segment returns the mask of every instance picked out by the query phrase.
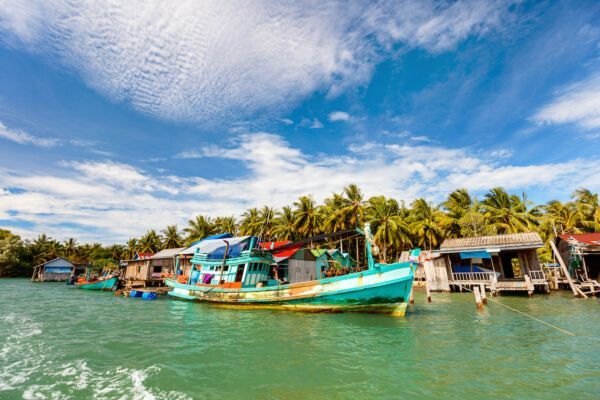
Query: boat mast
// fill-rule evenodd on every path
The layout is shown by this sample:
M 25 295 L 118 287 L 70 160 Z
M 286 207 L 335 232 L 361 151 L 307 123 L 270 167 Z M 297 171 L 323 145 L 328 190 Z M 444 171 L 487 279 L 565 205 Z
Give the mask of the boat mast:
M 221 284 L 224 268 L 226 264 L 226 260 L 228 255 L 229 246 L 229 242 L 227 240 L 223 240 L 225 243 L 226 244 L 226 248 L 224 254 L 221 268 L 220 272 L 220 276 L 218 282 L 218 284 Z

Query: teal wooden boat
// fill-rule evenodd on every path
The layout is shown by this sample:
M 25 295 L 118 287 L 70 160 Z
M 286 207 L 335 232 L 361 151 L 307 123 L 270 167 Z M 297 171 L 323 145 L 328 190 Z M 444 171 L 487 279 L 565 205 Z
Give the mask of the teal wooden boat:
M 76 287 L 87 290 L 99 290 L 112 291 L 117 284 L 119 279 L 119 277 L 115 275 L 110 275 L 96 280 L 89 280 L 86 278 L 84 278 L 75 283 Z
M 190 278 L 186 284 L 173 279 L 166 279 L 165 284 L 173 289 L 169 293 L 173 298 L 208 302 L 225 307 L 266 308 L 315 312 L 335 312 L 354 311 L 382 313 L 398 316 L 404 316 L 413 281 L 413 266 L 411 262 L 384 264 L 375 262 L 373 256 L 373 240 L 368 224 L 364 232 L 368 262 L 368 269 L 345 275 L 285 284 L 269 277 L 275 263 L 271 253 L 257 248 L 254 237 L 246 248 L 241 247 L 231 253 L 231 245 L 228 241 L 237 241 L 233 246 L 234 250 L 242 241 L 237 238 L 223 239 L 222 259 L 217 258 L 213 254 L 201 253 L 198 248 L 191 261 L 194 267 Z

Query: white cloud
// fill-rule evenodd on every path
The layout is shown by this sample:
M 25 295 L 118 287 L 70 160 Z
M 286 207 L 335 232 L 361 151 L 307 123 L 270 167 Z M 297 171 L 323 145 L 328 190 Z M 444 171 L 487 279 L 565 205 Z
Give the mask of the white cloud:
M 251 115 L 258 115 L 265 111 L 287 108 L 318 90 L 335 96 L 347 88 L 368 83 L 375 65 L 398 47 L 420 47 L 434 53 L 451 49 L 464 39 L 503 27 L 510 13 L 508 3 L 490 0 L 442 3 L 431 1 L 348 2 L 344 1 L 296 3 L 266 1 L 238 2 L 180 0 L 175 3 L 156 0 L 120 2 L 98 1 L 34 0 L 27 2 L 2 2 L 0 9 L 0 41 L 10 46 L 46 54 L 54 63 L 58 60 L 70 69 L 77 71 L 89 85 L 115 101 L 127 102 L 140 111 L 161 118 L 205 123 Z
M 350 116 L 347 112 L 339 111 L 333 111 L 335 112 L 331 112 L 328 116 L 329 121 L 333 122 L 340 121 L 348 121 L 350 120 Z
M 543 107 L 533 116 L 533 120 L 539 124 L 575 124 L 586 130 L 596 129 L 600 128 L 600 74 L 596 74 L 588 79 L 577 83 L 566 88 L 559 93 L 553 101 Z
M 125 241 L 129 236 L 138 235 L 151 228 L 160 229 L 169 224 L 178 224 L 182 228 L 189 218 L 201 213 L 211 215 L 240 215 L 245 208 L 267 204 L 279 207 L 292 202 L 300 195 L 311 194 L 319 201 L 351 183 L 357 183 L 368 196 L 382 194 L 408 202 L 420 196 L 438 202 L 450 191 L 460 187 L 482 192 L 499 184 L 513 191 L 532 190 L 545 191 L 551 195 L 569 193 L 580 186 L 595 191 L 600 190 L 600 160 L 574 160 L 552 164 L 522 165 L 501 165 L 461 148 L 447 148 L 436 145 L 384 144 L 376 142 L 353 144 L 351 153 L 339 156 L 307 154 L 293 147 L 280 136 L 264 132 L 242 135 L 232 140 L 228 146 L 214 146 L 198 150 L 201 156 L 240 160 L 244 167 L 234 179 L 174 176 L 165 174 L 155 176 L 139 168 L 117 162 L 63 162 L 61 173 L 49 174 L 0 170 L 0 220 L 17 219 L 35 224 L 34 228 L 26 229 L 3 225 L 29 237 L 45 232 L 61 239 L 73 235 L 87 241 L 100 240 L 104 242 Z
M 512 157 L 513 153 L 513 151 L 509 149 L 497 149 L 492 151 L 488 154 L 493 158 L 500 158 L 500 159 L 504 158 L 508 158 Z
M 18 130 L 12 130 L 7 127 L 0 121 L 0 137 L 20 144 L 31 144 L 37 146 L 46 147 L 50 147 L 54 146 L 60 142 L 54 138 L 44 138 L 32 135 L 22 131 Z
M 310 125 L 310 129 L 320 129 L 324 127 L 320 120 L 316 118 L 315 117 Z
M 294 124 L 294 121 L 288 118 L 285 118 L 280 121 L 286 125 L 290 125 Z

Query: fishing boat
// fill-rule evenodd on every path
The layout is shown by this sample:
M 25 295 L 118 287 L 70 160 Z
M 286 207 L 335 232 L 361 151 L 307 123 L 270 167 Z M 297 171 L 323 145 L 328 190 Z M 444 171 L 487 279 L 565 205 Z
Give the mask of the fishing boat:
M 187 282 L 180 282 L 175 279 L 166 279 L 165 284 L 173 289 L 169 293 L 173 298 L 207 302 L 225 307 L 266 308 L 314 312 L 337 312 L 352 311 L 382 313 L 398 316 L 404 316 L 413 281 L 414 265 L 410 262 L 387 264 L 375 262 L 373 253 L 378 251 L 367 223 L 364 231 L 356 230 L 365 237 L 365 245 L 367 257 L 367 269 L 339 276 L 325 277 L 298 282 L 287 283 L 273 278 L 272 273 L 275 262 L 272 252 L 260 249 L 254 237 L 222 239 L 220 243 L 221 247 L 211 248 L 207 251 L 197 248 L 192 259 L 193 269 Z M 302 262 L 289 268 L 302 268 Z
M 111 273 L 107 273 L 100 277 L 93 277 L 88 274 L 86 276 L 79 278 L 75 284 L 78 288 L 82 289 L 91 290 L 97 290 L 112 291 L 114 287 L 116 287 L 118 283 L 119 277 L 117 274 Z

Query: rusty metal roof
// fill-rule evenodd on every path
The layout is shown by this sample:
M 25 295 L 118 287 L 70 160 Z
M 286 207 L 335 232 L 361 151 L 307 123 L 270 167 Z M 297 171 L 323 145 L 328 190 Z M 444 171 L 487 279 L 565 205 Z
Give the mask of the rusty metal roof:
M 525 233 L 521 233 L 487 236 L 447 239 L 440 245 L 440 251 L 448 253 L 453 251 L 474 250 L 493 248 L 504 249 L 514 249 L 537 248 L 542 247 L 543 243 L 537 232 L 529 232 Z

